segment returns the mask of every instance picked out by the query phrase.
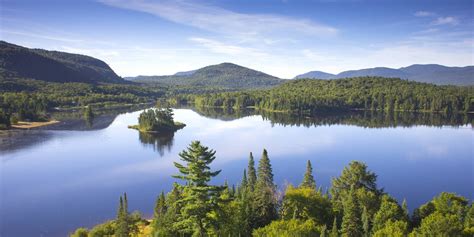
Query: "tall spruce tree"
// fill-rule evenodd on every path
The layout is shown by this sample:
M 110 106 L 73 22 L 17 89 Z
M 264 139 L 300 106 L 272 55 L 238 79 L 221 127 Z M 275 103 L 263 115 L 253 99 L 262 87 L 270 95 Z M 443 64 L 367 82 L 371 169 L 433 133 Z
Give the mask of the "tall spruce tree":
M 337 222 L 337 217 L 334 217 L 334 219 L 331 232 L 330 231 L 329 237 L 337 237 L 339 236 Z
M 128 219 L 128 206 L 126 197 L 125 193 L 124 198 L 120 196 L 118 213 L 117 214 L 117 219 L 116 221 L 117 225 L 115 233 L 115 236 L 120 237 L 128 237 L 130 233 Z
M 349 193 L 349 194 L 343 203 L 344 212 L 343 217 L 341 228 L 342 236 L 347 237 L 358 237 L 362 236 L 362 224 L 360 216 L 361 216 L 360 210 L 356 195 L 354 186 L 353 185 Z
M 182 195 L 183 197 L 178 202 L 183 204 L 180 216 L 174 226 L 183 230 L 192 232 L 194 236 L 205 236 L 207 231 L 215 224 L 210 216 L 211 213 L 217 210 L 220 193 L 227 187 L 210 185 L 211 179 L 219 174 L 220 170 L 212 172 L 209 166 L 215 159 L 215 151 L 201 145 L 200 141 L 193 141 L 187 150 L 182 151 L 179 155 L 181 160 L 185 162 L 185 165 L 175 162 L 174 164 L 178 169 L 181 174 L 172 176 L 185 181 L 186 181 Z
M 313 171 L 312 166 L 310 160 L 307 161 L 306 171 L 304 175 L 304 177 L 302 183 L 301 182 L 300 187 L 311 188 L 316 189 L 316 183 L 314 177 L 312 173 Z
M 370 223 L 369 214 L 366 207 L 363 207 L 362 216 L 361 215 L 362 220 L 363 230 L 363 236 L 365 237 L 369 237 L 370 235 Z
M 254 203 L 255 227 L 262 227 L 268 224 L 273 220 L 277 219 L 277 213 L 276 188 L 273 182 L 273 176 L 272 169 L 268 155 L 267 151 L 264 149 L 262 156 L 259 162 L 256 189 L 255 187 Z
M 248 166 L 248 182 L 249 188 L 253 193 L 257 180 L 257 176 L 255 166 L 254 158 L 252 152 L 250 152 Z

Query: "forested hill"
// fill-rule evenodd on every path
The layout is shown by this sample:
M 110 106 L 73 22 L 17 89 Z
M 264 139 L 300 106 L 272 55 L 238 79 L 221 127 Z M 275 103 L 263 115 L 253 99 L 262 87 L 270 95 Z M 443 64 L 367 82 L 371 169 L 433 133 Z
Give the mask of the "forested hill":
M 122 83 L 127 82 L 120 77 L 104 62 L 98 59 L 92 57 L 76 54 L 54 51 L 50 51 L 39 49 L 31 49 L 12 44 L 4 41 L 0 41 L 0 79 L 5 79 L 24 78 L 33 79 L 51 82 L 72 82 L 95 83 Z
M 319 71 L 313 71 L 296 76 L 295 79 L 301 79 L 305 78 L 310 79 L 337 79 L 344 78 L 368 76 L 389 77 L 393 77 L 412 80 L 414 81 L 430 83 L 442 85 L 474 85 L 474 66 L 458 67 L 450 67 L 434 64 L 423 65 L 417 64 L 397 69 L 382 67 L 345 71 L 338 74 L 332 74 Z
M 455 113 L 474 112 L 474 87 L 444 86 L 415 82 L 393 78 L 369 77 L 360 77 L 334 80 L 292 80 L 271 89 L 250 91 L 221 93 L 213 94 L 176 97 L 178 103 L 186 101 L 194 103 L 198 106 L 243 108 L 244 107 L 255 107 L 262 110 L 300 113 L 307 114 L 316 114 L 322 111 L 339 110 L 368 110 L 393 111 L 409 111 Z
M 155 83 L 159 83 L 173 85 L 204 86 L 223 87 L 221 88 L 236 89 L 265 88 L 277 85 L 285 81 L 284 80 L 267 74 L 231 63 L 223 63 L 221 64 L 208 66 L 194 71 L 176 74 L 169 76 L 140 76 L 132 78 L 125 78 L 136 82 Z

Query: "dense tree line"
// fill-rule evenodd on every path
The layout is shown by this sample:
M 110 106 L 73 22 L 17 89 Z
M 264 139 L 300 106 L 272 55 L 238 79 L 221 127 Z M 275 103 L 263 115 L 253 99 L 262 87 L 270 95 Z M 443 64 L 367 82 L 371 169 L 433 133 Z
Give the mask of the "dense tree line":
M 105 235 L 92 235 L 100 230 L 116 236 L 256 236 L 260 237 L 281 236 L 438 236 L 472 236 L 474 232 L 474 207 L 470 200 L 456 194 L 443 192 L 425 204 L 414 210 L 413 215 L 409 214 L 406 200 L 401 204 L 377 186 L 377 175 L 369 170 L 364 163 L 354 161 L 344 168 L 340 176 L 333 179 L 329 192 L 324 192 L 314 179 L 312 165 L 309 161 L 301 184 L 297 186 L 289 185 L 280 194 L 273 180 L 273 174 L 268 152 L 264 149 L 257 168 L 252 154 L 250 154 L 248 168 L 244 170 L 242 180 L 238 186 L 220 185 L 211 184 L 213 178 L 219 174 L 221 170 L 213 171 L 210 167 L 216 153 L 196 140 L 184 151 L 179 154 L 183 163 L 174 163 L 180 173 L 173 177 L 183 180 L 182 184 L 175 183 L 173 189 L 167 194 L 161 192 L 156 201 L 153 220 L 149 225 L 138 217 L 130 218 L 126 207 L 128 202 L 121 199 L 117 219 L 93 228 L 89 231 L 83 228 L 78 229 L 72 236 L 107 236 Z
M 98 109 L 120 106 L 126 104 L 132 104 L 153 103 L 158 99 L 172 96 L 176 94 L 189 93 L 197 94 L 226 91 L 224 89 L 213 87 L 184 86 L 146 85 L 136 84 L 93 84 L 72 82 L 70 83 L 59 83 L 20 78 L 6 79 L 0 76 L 0 129 L 9 128 L 11 121 L 24 120 L 39 121 L 48 119 L 48 112 L 57 107 L 66 108 L 85 107 L 91 105 Z
M 335 110 L 368 110 L 391 111 L 413 111 L 450 113 L 469 112 L 474 110 L 474 87 L 440 86 L 392 78 L 366 77 L 333 80 L 293 80 L 268 90 L 258 90 L 238 92 L 229 92 L 200 95 L 182 95 L 175 98 L 175 102 L 183 102 L 193 103 L 197 106 L 236 108 L 254 107 L 258 109 L 270 111 L 283 111 L 303 114 L 315 114 L 322 111 Z

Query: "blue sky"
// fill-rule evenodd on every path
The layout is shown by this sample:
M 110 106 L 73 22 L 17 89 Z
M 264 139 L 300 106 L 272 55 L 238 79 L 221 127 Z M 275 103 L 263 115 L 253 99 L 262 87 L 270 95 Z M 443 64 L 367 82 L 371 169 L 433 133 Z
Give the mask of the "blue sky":
M 23 46 L 85 54 L 104 60 L 121 76 L 151 75 L 164 75 L 224 62 L 232 62 L 284 78 L 291 78 L 306 71 L 317 70 L 335 73 L 347 70 L 381 66 L 397 68 L 414 64 L 436 63 L 451 66 L 474 65 L 474 1 L 393 1 L 331 0 L 309 1 L 282 0 L 278 1 L 226 0 L 195 1 L 111 0 L 88 1 L 70 0 L 0 0 L 0 39 Z

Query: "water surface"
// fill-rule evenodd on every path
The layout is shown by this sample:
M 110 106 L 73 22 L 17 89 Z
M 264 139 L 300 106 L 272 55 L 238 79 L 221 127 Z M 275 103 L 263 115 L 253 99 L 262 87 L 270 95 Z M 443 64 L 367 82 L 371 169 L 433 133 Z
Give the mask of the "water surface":
M 223 169 L 216 182 L 227 180 L 230 184 L 237 184 L 248 161 L 249 152 L 253 152 L 257 162 L 264 147 L 268 150 L 277 184 L 280 188 L 289 183 L 297 184 L 301 181 L 307 160 L 311 160 L 317 184 L 325 188 L 329 186 L 331 178 L 339 175 L 345 165 L 354 160 L 364 161 L 378 176 L 378 184 L 399 200 L 406 198 L 411 209 L 429 200 L 441 191 L 455 192 L 473 199 L 473 129 L 466 118 L 448 118 L 438 115 L 386 115 L 352 114 L 294 118 L 280 114 L 256 115 L 252 112 L 227 113 L 220 111 L 195 111 L 188 109 L 176 109 L 175 119 L 188 125 L 175 133 L 160 137 L 141 135 L 135 130 L 127 129 L 127 125 L 136 123 L 139 112 L 121 114 L 102 127 L 85 131 L 73 131 L 46 129 L 31 132 L 35 142 L 17 148 L 7 144 L 0 147 L 0 185 L 0 236 L 63 236 L 81 226 L 89 227 L 115 217 L 120 194 L 127 191 L 130 210 L 138 210 L 148 217 L 152 215 L 155 198 L 162 190 L 169 191 L 174 180 L 170 176 L 177 172 L 172 162 L 178 160 L 178 155 L 192 140 L 199 140 L 205 145 L 217 151 L 213 169 Z

